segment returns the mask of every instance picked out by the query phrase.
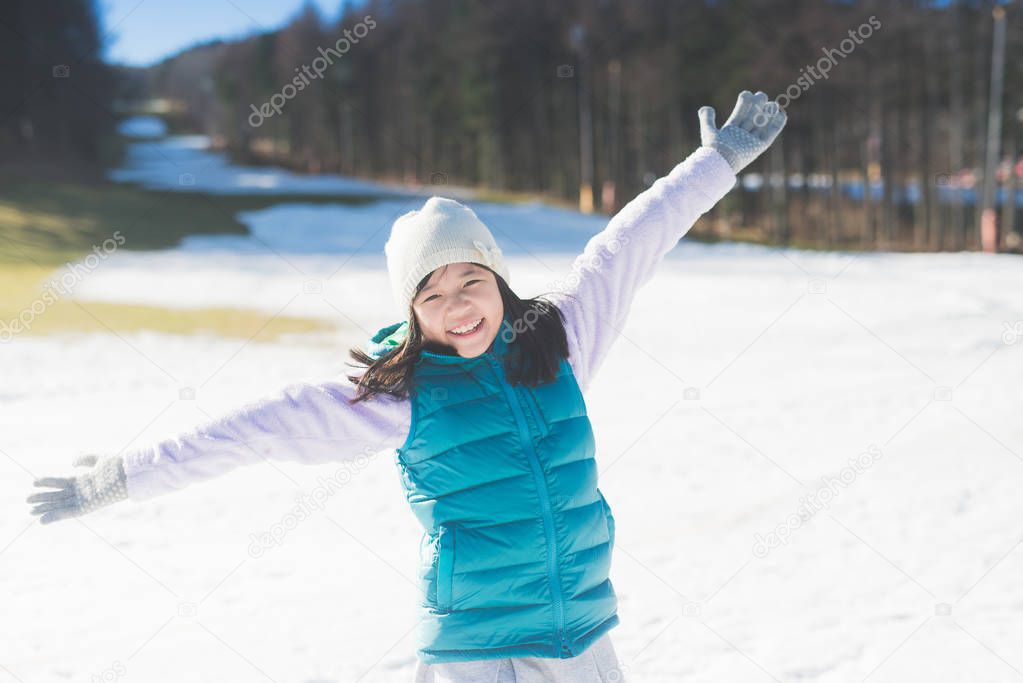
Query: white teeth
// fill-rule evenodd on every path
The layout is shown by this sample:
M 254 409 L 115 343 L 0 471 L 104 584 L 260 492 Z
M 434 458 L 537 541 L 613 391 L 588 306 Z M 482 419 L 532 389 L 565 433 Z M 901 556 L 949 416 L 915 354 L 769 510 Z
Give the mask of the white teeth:
M 451 330 L 449 331 L 456 334 L 464 334 L 474 330 L 482 321 L 482 317 L 474 322 Z

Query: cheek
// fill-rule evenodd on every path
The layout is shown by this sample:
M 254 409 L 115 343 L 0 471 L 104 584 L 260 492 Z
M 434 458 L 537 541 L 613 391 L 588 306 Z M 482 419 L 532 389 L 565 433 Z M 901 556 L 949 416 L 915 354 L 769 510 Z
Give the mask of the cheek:
M 428 330 L 434 334 L 434 336 L 442 336 L 445 332 L 443 318 L 434 314 L 433 316 L 430 316 L 424 329 Z
M 486 314 L 497 320 L 501 319 L 503 316 L 503 303 L 499 291 L 495 288 L 491 296 L 489 296 L 486 305 Z
M 422 308 L 414 309 L 419 328 L 428 336 L 435 336 L 434 331 L 438 324 L 433 316 Z

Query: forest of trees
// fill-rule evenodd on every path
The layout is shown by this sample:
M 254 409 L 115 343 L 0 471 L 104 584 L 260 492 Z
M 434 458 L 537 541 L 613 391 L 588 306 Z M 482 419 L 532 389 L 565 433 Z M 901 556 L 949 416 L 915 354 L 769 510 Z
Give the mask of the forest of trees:
M 580 93 L 589 101 L 592 142 L 592 190 L 597 206 L 611 213 L 699 144 L 696 110 L 705 103 L 715 105 L 723 122 L 741 89 L 764 90 L 774 97 L 805 78 L 787 109 L 790 119 L 780 145 L 748 170 L 804 179 L 802 183 L 769 182 L 759 191 L 735 193 L 722 209 L 732 214 L 725 223 L 771 241 L 840 246 L 867 244 L 888 248 L 947 249 L 978 248 L 978 203 L 953 201 L 959 186 L 978 190 L 987 133 L 993 2 L 770 1 L 584 0 L 555 4 L 532 0 L 376 0 L 348 9 L 338 25 L 326 25 L 310 5 L 282 30 L 233 43 L 207 46 L 154 67 L 152 84 L 160 94 L 188 100 L 196 127 L 216 135 L 238 153 L 256 155 L 299 168 L 422 183 L 441 180 L 576 199 L 580 185 Z M 1017 160 L 1021 121 L 1014 116 L 1023 105 L 1023 8 L 1009 7 L 1002 142 L 1003 158 Z M 285 99 L 279 95 L 300 69 L 368 17 L 375 25 L 302 90 Z M 808 82 L 806 71 L 826 55 L 832 49 L 832 71 Z M 249 117 L 276 93 L 283 106 L 269 118 Z M 835 55 L 852 31 L 864 35 L 847 54 Z M 861 195 L 865 180 L 883 188 L 876 197 Z M 1008 201 L 1002 218 L 1019 223 Z
M 7 163 L 48 160 L 57 163 L 73 159 L 96 161 L 102 158 L 118 120 L 111 108 L 118 85 L 117 70 L 101 61 L 105 37 L 101 32 L 96 9 L 92 1 L 34 2 L 30 0 L 4 0 L 0 5 L 0 154 Z
M 584 184 L 596 208 L 611 214 L 699 145 L 697 110 L 706 103 L 716 107 L 721 126 L 742 89 L 765 90 L 772 98 L 787 93 L 789 122 L 778 144 L 746 170 L 742 190 L 731 193 L 705 224 L 717 236 L 785 244 L 855 248 L 979 249 L 980 192 L 988 132 L 994 0 L 580 0 L 552 3 L 535 0 L 369 0 L 345 5 L 338 21 L 325 21 L 309 3 L 286 26 L 242 39 L 196 46 L 144 71 L 150 96 L 176 99 L 188 107 L 184 127 L 210 135 L 237 159 L 276 163 L 299 169 L 403 182 L 469 184 L 578 202 Z M 1004 4 L 1006 32 L 998 181 L 1004 192 L 1016 193 L 1023 123 L 1023 5 Z M 110 91 L 105 70 L 86 72 L 97 36 L 87 33 L 74 42 L 31 30 L 32 11 L 27 9 L 20 30 L 46 40 L 26 58 L 22 41 L 0 41 L 6 59 L 32 67 L 1 72 L 17 87 L 0 90 L 0 97 L 15 99 L 54 59 L 83 60 L 74 73 L 97 80 L 87 86 L 97 101 Z M 0 150 L 15 139 L 26 145 L 25 120 L 34 144 L 68 138 L 85 145 L 81 127 L 100 128 L 102 116 L 52 107 L 62 88 L 54 78 L 20 115 L 0 121 Z M 1020 212 L 1007 200 L 999 206 L 1001 249 L 1019 250 Z M 70 41 L 82 54 L 65 56 Z

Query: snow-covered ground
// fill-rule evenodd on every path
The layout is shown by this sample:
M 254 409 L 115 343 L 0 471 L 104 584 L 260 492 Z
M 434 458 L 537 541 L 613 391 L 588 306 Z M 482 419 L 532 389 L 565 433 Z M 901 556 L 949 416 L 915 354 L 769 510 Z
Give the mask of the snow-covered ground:
M 638 296 L 627 325 L 586 396 L 600 451 L 601 485 L 619 523 L 612 573 L 623 622 L 610 633 L 629 681 L 1008 682 L 1023 679 L 1023 495 L 1023 261 L 1016 257 L 969 254 L 912 255 L 828 253 L 682 241 Z M 120 452 L 176 433 L 294 381 L 317 381 L 345 372 L 348 348 L 396 317 L 389 298 L 381 250 L 391 219 L 422 201 L 387 200 L 362 207 L 286 205 L 244 215 L 253 237 L 197 237 L 163 253 L 116 253 L 75 290 L 84 305 L 99 299 L 177 306 L 236 305 L 276 313 L 328 316 L 340 330 L 273 343 L 148 333 L 20 337 L 1 348 L 4 381 L 0 391 L 0 682 L 66 680 L 347 682 L 411 680 L 419 529 L 404 500 L 396 470 L 383 451 L 317 510 L 262 553 L 250 553 L 254 538 L 284 525 L 299 498 L 312 495 L 340 467 L 262 463 L 142 504 L 122 503 L 79 519 L 40 527 L 24 502 L 34 476 L 67 474 L 77 454 Z M 512 286 L 523 296 L 539 293 L 567 271 L 572 256 L 605 221 L 536 206 L 508 207 L 476 206 L 510 256 Z M 768 546 L 782 528 L 786 541 Z

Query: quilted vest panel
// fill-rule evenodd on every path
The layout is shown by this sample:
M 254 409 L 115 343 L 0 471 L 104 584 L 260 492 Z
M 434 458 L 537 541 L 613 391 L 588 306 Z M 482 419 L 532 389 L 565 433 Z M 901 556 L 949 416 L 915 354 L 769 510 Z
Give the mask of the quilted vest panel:
M 579 654 L 618 622 L 616 597 L 609 575 L 614 536 L 614 517 L 597 484 L 594 437 L 582 394 L 567 359 L 562 359 L 556 380 L 534 387 L 509 384 L 503 365 L 512 329 L 507 316 L 489 351 L 472 359 L 424 351 L 414 370 L 410 431 L 404 444 L 396 452 L 397 469 L 411 509 L 424 528 L 420 546 L 421 619 L 416 632 L 417 656 L 425 662 L 521 657 L 568 658 Z

